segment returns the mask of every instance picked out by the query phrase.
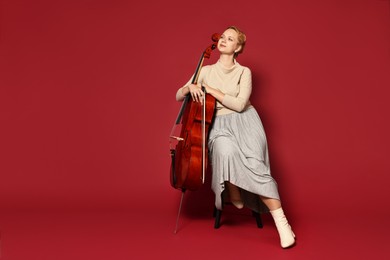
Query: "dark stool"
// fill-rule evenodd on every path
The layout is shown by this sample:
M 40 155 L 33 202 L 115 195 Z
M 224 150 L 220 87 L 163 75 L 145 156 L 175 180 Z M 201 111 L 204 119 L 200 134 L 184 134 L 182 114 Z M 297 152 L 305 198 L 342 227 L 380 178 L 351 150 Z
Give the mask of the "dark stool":
M 213 216 L 215 219 L 214 228 L 217 229 L 220 227 L 220 222 L 222 211 L 223 210 L 219 210 L 215 207 L 214 206 L 214 211 Z M 258 228 L 263 228 L 263 225 L 260 214 L 259 213 L 252 210 L 252 216 L 255 217 L 256 223 Z M 230 203 L 225 203 L 226 206 L 226 204 L 230 204 L 233 205 Z

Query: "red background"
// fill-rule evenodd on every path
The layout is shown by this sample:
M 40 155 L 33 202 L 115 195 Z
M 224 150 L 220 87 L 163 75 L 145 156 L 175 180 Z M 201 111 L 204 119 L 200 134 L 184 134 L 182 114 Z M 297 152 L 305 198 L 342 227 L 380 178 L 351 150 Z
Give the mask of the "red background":
M 0 255 L 7 259 L 26 259 L 32 255 L 42 259 L 98 258 L 125 259 L 137 254 L 151 260 L 155 254 L 171 256 L 171 252 L 188 253 L 189 244 L 207 248 L 191 253 L 192 257 L 203 257 L 205 250 L 214 250 L 215 256 L 229 258 L 236 251 L 217 249 L 228 243 L 244 249 L 236 255 L 280 257 L 328 259 L 334 256 L 370 257 L 374 254 L 389 254 L 388 248 L 382 247 L 388 240 L 390 161 L 388 157 L 390 124 L 388 119 L 390 86 L 390 4 L 386 0 L 296 1 L 228 1 L 220 2 L 148 1 L 132 2 L 116 0 L 4 1 L 0 2 L 0 237 Z M 180 193 L 169 185 L 169 134 L 181 105 L 175 101 L 175 91 L 189 79 L 203 50 L 211 43 L 211 35 L 235 24 L 246 32 L 248 41 L 244 54 L 238 58 L 238 62 L 252 69 L 254 90 L 251 100 L 261 116 L 268 138 L 272 172 L 279 185 L 283 206 L 299 238 L 297 247 L 281 252 L 273 224 L 266 215 L 264 231 L 248 228 L 240 221 L 214 232 L 211 214 L 213 198 L 207 185 L 200 191 L 186 194 L 182 218 L 183 226 L 178 234 L 172 236 Z M 216 62 L 219 53 L 214 52 L 208 63 Z M 213 237 L 215 232 L 228 232 L 221 237 Z M 262 237 L 261 232 L 269 232 L 269 236 Z

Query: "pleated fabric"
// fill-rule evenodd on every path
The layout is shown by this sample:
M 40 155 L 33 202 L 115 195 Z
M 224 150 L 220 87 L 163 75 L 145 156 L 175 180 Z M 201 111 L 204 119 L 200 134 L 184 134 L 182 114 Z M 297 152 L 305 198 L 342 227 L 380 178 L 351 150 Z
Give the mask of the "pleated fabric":
M 223 209 L 223 203 L 228 195 L 225 191 L 225 182 L 227 181 L 239 187 L 241 191 L 241 196 L 245 206 L 257 212 L 264 213 L 269 211 L 267 207 L 260 201 L 258 194 L 269 198 L 280 199 L 276 182 L 271 175 L 267 143 L 265 132 L 260 118 L 254 107 L 250 107 L 246 111 L 239 113 L 234 112 L 229 114 L 216 116 L 214 120 L 212 128 L 209 134 L 209 139 L 208 143 L 210 159 L 212 170 L 212 189 L 215 194 L 215 206 L 219 209 Z

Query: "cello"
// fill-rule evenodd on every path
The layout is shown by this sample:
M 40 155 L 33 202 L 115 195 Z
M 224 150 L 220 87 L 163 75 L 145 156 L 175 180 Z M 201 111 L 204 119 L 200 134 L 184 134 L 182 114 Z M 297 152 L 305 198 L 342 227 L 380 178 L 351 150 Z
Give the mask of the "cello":
M 170 152 L 171 158 L 170 181 L 172 187 L 182 191 L 182 195 L 179 208 L 178 219 L 180 214 L 184 193 L 187 189 L 193 191 L 199 189 L 205 181 L 205 174 L 207 167 L 207 161 L 208 153 L 207 142 L 209 129 L 215 114 L 216 99 L 208 93 L 204 93 L 202 102 L 197 102 L 192 99 L 189 93 L 184 100 L 170 135 Z M 197 84 L 199 75 L 205 58 L 210 58 L 212 50 L 215 49 L 220 36 L 216 33 L 211 36 L 213 43 L 206 48 L 203 52 L 197 66 L 191 84 Z M 181 134 L 176 135 L 177 128 Z M 177 219 L 175 232 L 176 234 L 178 220 Z M 206 90 L 202 87 L 203 93 Z M 176 142 L 175 146 L 172 142 Z

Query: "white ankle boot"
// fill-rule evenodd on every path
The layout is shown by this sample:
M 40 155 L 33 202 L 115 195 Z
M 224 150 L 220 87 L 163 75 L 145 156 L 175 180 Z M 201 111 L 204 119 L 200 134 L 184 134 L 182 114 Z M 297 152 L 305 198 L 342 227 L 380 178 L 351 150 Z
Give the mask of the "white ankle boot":
M 292 230 L 290 225 L 289 225 L 282 208 L 281 208 L 271 211 L 270 212 L 273 218 L 277 228 L 280 238 L 281 246 L 282 248 L 286 248 L 292 246 L 295 242 L 295 235 Z

